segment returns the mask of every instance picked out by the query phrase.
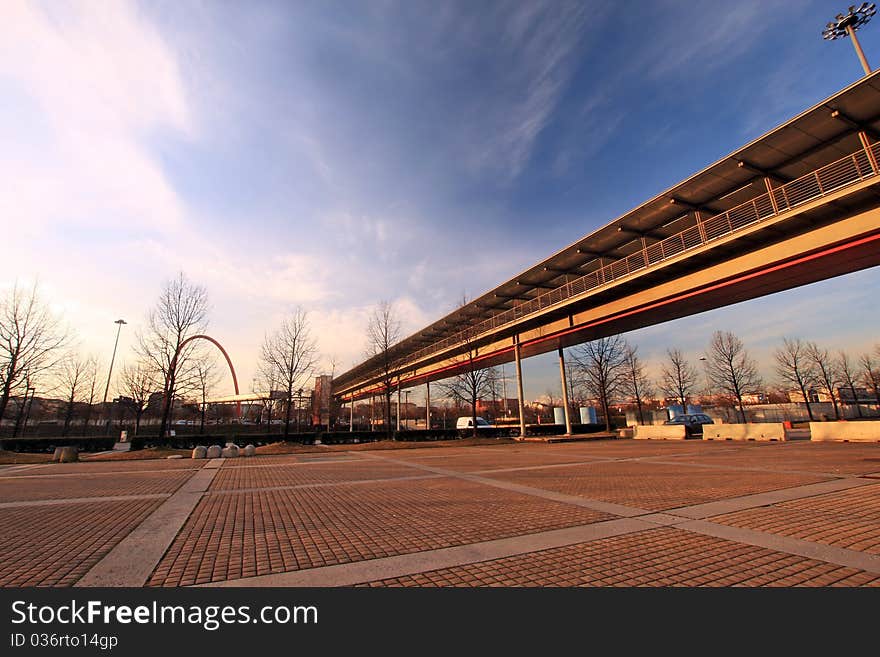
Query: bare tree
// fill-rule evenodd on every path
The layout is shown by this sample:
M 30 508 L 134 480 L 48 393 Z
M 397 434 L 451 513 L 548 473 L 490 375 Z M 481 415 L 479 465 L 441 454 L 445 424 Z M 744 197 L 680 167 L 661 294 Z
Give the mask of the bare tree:
M 98 376 L 100 368 L 100 363 L 98 357 L 94 356 L 91 359 L 91 365 L 87 375 L 87 392 L 83 400 L 86 405 L 82 436 L 87 435 L 88 427 L 90 423 L 94 407 L 98 400 Z
M 465 337 L 466 352 L 458 360 L 465 370 L 440 386 L 452 400 L 468 405 L 471 411 L 472 427 L 472 435 L 476 438 L 478 429 L 477 422 L 477 402 L 492 393 L 492 373 L 489 368 L 480 368 L 478 360 L 480 353 L 478 348 L 470 337 Z
M 880 405 L 880 364 L 870 353 L 864 353 L 860 358 L 860 365 L 863 371 L 863 380 L 866 386 L 873 391 L 877 404 Z M 880 345 L 875 350 L 880 356 Z
M 696 368 L 690 363 L 679 349 L 667 349 L 667 355 L 668 361 L 662 365 L 660 387 L 665 396 L 675 398 L 686 411 L 688 399 L 697 385 L 698 375 Z
M 156 305 L 149 313 L 147 330 L 137 333 L 138 344 L 136 350 L 140 357 L 160 372 L 164 380 L 163 389 L 163 401 L 159 437 L 164 437 L 170 422 L 171 409 L 175 394 L 180 390 L 190 388 L 193 382 L 192 357 L 197 346 L 191 341 L 181 349 L 183 343 L 193 336 L 204 332 L 207 327 L 208 300 L 205 288 L 191 283 L 181 271 L 177 277 L 165 284 Z
M 258 365 L 258 376 L 255 385 L 268 394 L 264 401 L 264 406 L 267 412 L 267 432 L 271 434 L 272 428 L 272 415 L 275 404 L 275 397 L 273 396 L 278 389 L 278 377 L 276 369 L 271 362 L 266 362 L 261 359 Z
M 644 424 L 644 400 L 654 395 L 651 379 L 647 374 L 645 366 L 638 354 L 638 347 L 627 344 L 624 354 L 624 364 L 623 368 L 625 373 L 621 386 L 621 392 L 631 398 L 636 404 L 640 424 Z
M 491 367 L 486 369 L 486 375 L 487 379 L 486 383 L 487 395 L 491 399 L 493 418 L 493 422 L 498 417 L 498 403 L 501 393 L 501 376 L 498 367 Z
M 219 382 L 220 376 L 217 370 L 216 357 L 212 354 L 204 353 L 193 359 L 193 375 L 195 391 L 199 402 L 200 416 L 200 433 L 204 433 L 206 416 L 207 400 Z
M 845 385 L 850 392 L 852 401 L 855 405 L 857 414 L 859 418 L 863 417 L 861 408 L 856 391 L 856 380 L 858 375 L 856 371 L 856 367 L 844 350 L 839 350 L 835 364 L 836 370 L 840 378 L 841 383 Z
M 816 383 L 816 368 L 807 351 L 807 345 L 799 338 L 783 338 L 783 346 L 774 350 L 775 371 L 778 378 L 785 384 L 789 386 L 796 386 L 804 400 L 810 421 L 814 419 L 808 390 Z
M 401 333 L 401 325 L 391 302 L 381 301 L 368 320 L 367 332 L 368 346 L 368 355 L 377 359 L 383 391 L 383 408 L 386 437 L 391 440 L 391 398 L 395 377 L 395 363 L 390 349 L 399 341 Z
M 576 373 L 576 383 L 584 386 L 590 395 L 600 401 L 605 420 L 606 431 L 611 431 L 610 412 L 610 402 L 621 392 L 626 376 L 626 362 L 627 344 L 619 334 L 592 341 L 571 350 L 572 359 Z
M 733 332 L 723 331 L 714 331 L 706 356 L 706 371 L 709 381 L 723 394 L 731 395 L 739 410 L 742 422 L 747 422 L 743 401 L 743 395 L 758 393 L 762 386 L 762 382 L 756 361 L 751 358 L 742 341 Z
M 129 366 L 123 367 L 120 379 L 120 393 L 129 399 L 129 403 L 135 415 L 135 425 L 134 436 L 138 434 L 139 427 L 143 415 L 148 406 L 150 396 L 160 388 L 158 372 L 149 363 L 140 363 L 133 367 Z
M 284 394 L 286 405 L 284 431 L 285 440 L 289 434 L 291 415 L 294 393 L 302 389 L 314 372 L 317 361 L 317 346 L 311 335 L 307 315 L 301 308 L 297 308 L 290 316 L 284 319 L 279 327 L 272 335 L 265 338 L 261 350 L 261 372 L 274 372 L 277 382 Z
M 71 354 L 59 365 L 58 378 L 58 389 L 64 394 L 64 411 L 62 436 L 67 436 L 75 413 L 76 405 L 83 402 L 85 397 L 87 397 L 91 383 L 94 378 L 96 367 L 96 359 L 89 357 L 82 357 L 77 354 Z
M 33 379 L 54 366 L 63 355 L 63 348 L 68 342 L 67 333 L 58 320 L 41 298 L 36 284 L 28 291 L 21 289 L 16 283 L 0 302 L 0 422 L 2 422 L 10 396 L 23 384 L 25 372 Z
M 20 387 L 24 391 L 24 395 L 20 395 L 10 398 L 15 400 L 17 408 L 16 413 L 16 418 L 13 430 L 12 437 L 18 437 L 20 428 L 23 432 L 22 421 L 25 416 L 25 411 L 26 407 L 33 402 L 33 394 L 35 393 L 34 380 L 26 370 L 22 376 L 22 383 Z M 30 401 L 28 397 L 29 392 L 31 395 Z
M 806 345 L 806 356 L 811 362 L 815 369 L 816 377 L 816 382 L 825 392 L 830 397 L 835 415 L 835 419 L 840 420 L 840 413 L 835 392 L 840 379 L 836 366 L 827 350 L 821 348 L 814 342 L 808 342 Z

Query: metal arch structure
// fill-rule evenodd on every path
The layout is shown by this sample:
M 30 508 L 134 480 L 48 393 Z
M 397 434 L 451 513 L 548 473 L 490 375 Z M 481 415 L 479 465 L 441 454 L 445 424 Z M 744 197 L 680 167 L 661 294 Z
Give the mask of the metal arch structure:
M 178 357 L 185 346 L 189 343 L 198 339 L 207 340 L 216 346 L 220 351 L 226 360 L 232 377 L 236 397 L 239 395 L 239 388 L 236 375 L 233 364 L 230 357 L 222 345 L 217 340 L 207 335 L 199 334 L 190 337 L 181 342 L 170 364 L 169 371 L 175 371 Z M 236 412 L 239 419 L 241 418 L 241 404 L 240 400 L 236 402 Z

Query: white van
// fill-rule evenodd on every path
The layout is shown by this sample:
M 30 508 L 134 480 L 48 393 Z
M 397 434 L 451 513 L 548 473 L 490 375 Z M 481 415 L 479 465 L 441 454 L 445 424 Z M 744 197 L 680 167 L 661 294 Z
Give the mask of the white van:
M 458 417 L 456 424 L 456 429 L 469 429 L 473 428 L 473 419 L 470 415 L 466 417 Z M 488 428 L 492 427 L 483 417 L 476 417 L 477 429 L 484 428 Z

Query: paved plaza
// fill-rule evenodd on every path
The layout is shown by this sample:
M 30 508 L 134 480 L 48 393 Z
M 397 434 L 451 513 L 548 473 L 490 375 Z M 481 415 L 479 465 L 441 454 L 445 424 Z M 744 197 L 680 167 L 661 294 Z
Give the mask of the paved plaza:
M 51 586 L 880 586 L 880 444 L 594 440 L 558 444 L 528 443 L 400 449 L 322 449 L 296 454 L 208 460 L 129 460 L 0 466 L 0 586 Z

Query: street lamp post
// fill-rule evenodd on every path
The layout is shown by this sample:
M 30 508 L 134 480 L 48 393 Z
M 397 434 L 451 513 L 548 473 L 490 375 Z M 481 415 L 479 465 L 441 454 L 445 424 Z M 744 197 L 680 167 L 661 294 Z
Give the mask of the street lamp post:
M 118 325 L 117 334 L 115 340 L 110 364 L 108 372 L 108 376 L 102 403 L 102 407 L 106 407 L 106 405 L 112 373 L 116 353 L 122 325 L 126 324 L 125 320 L 119 319 L 113 322 Z M 110 426 L 110 413 L 108 409 L 107 416 L 106 432 L 109 434 Z
M 872 72 L 855 32 L 873 17 L 876 12 L 875 4 L 865 2 L 860 6 L 849 6 L 847 14 L 841 13 L 835 16 L 835 20 L 828 23 L 822 33 L 825 40 L 834 40 L 845 37 L 851 38 L 854 48 L 866 75 Z

